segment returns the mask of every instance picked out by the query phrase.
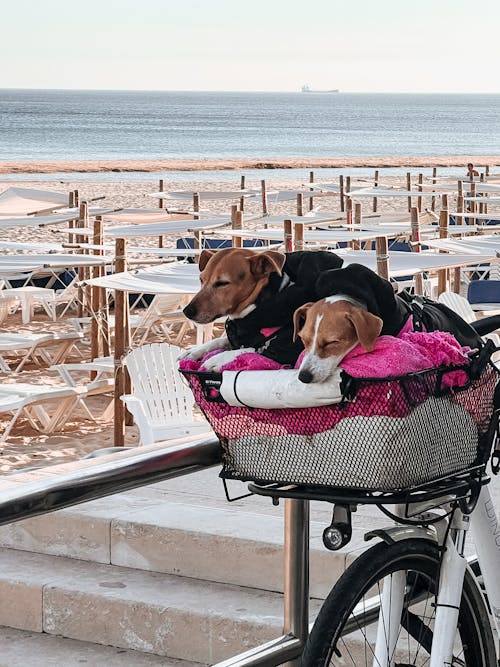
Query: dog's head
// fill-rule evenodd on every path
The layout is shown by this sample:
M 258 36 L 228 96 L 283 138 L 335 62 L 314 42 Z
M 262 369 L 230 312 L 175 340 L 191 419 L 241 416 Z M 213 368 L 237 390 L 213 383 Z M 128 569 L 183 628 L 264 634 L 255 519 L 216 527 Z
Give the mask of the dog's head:
M 267 284 L 272 273 L 281 274 L 285 259 L 284 255 L 275 251 L 256 252 L 250 249 L 238 248 L 231 248 L 218 251 L 202 250 L 199 261 L 201 289 L 184 309 L 185 316 L 199 324 L 205 324 L 224 316 L 241 317 L 255 302 L 261 291 Z
M 383 323 L 380 318 L 370 313 L 361 305 L 346 297 L 339 296 L 326 298 L 314 303 L 308 303 L 296 310 L 294 314 L 294 339 L 299 335 L 304 345 L 305 353 L 299 371 L 299 380 L 305 383 L 325 381 L 337 367 L 342 359 L 359 343 L 368 351 L 372 351 L 375 340 L 380 334 Z

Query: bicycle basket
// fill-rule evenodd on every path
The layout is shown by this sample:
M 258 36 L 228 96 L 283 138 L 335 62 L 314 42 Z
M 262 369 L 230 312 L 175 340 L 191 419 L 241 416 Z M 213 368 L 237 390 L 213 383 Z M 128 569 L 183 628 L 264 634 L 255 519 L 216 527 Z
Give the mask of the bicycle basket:
M 378 379 L 344 377 L 344 400 L 338 404 L 310 408 L 272 409 L 229 406 L 218 393 L 222 374 L 184 371 L 196 401 L 220 439 L 223 451 L 222 477 L 262 483 L 306 484 L 369 491 L 398 491 L 464 471 L 487 461 L 493 438 L 494 392 L 499 373 L 489 362 L 490 352 L 483 351 L 464 366 L 433 369 L 401 377 Z

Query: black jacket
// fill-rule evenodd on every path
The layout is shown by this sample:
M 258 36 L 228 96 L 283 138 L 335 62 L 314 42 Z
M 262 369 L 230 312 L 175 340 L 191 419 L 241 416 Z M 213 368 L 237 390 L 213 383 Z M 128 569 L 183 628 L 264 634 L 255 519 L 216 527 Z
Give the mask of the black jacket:
M 315 288 L 317 277 L 324 271 L 341 267 L 343 260 L 335 254 L 327 251 L 300 251 L 287 253 L 282 276 L 272 272 L 268 285 L 264 288 L 255 302 L 256 308 L 244 318 L 230 319 L 226 320 L 226 333 L 232 349 L 251 347 L 255 348 L 257 352 L 282 364 L 293 366 L 304 347 L 299 339 L 293 342 L 293 314 L 297 308 L 310 301 L 316 301 L 319 297 Z M 261 329 L 280 327 L 277 331 L 267 336 L 262 334 Z

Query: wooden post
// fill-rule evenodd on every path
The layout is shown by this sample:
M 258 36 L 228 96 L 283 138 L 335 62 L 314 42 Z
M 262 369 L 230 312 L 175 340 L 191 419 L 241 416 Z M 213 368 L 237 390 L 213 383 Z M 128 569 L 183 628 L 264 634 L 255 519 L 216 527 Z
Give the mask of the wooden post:
M 353 223 L 353 202 L 351 198 L 347 196 L 346 201 L 346 219 L 347 225 L 352 225 Z
M 308 207 L 310 211 L 313 210 L 314 207 L 313 198 L 311 195 L 309 198 L 309 207 Z M 310 184 L 314 183 L 314 173 L 315 172 L 311 171 L 309 173 L 309 182 Z M 313 191 L 313 188 L 310 188 L 311 191 Z
M 160 192 L 164 192 L 164 181 L 163 179 L 159 179 L 159 190 Z M 159 208 L 163 210 L 163 206 L 164 202 L 163 198 L 159 198 Z
M 358 202 L 354 204 L 354 224 L 358 225 L 359 227 L 362 223 L 362 204 Z
M 389 263 L 388 244 L 387 237 L 376 237 L 376 252 L 377 274 L 384 279 L 389 280 Z
M 457 213 L 464 213 L 464 199 L 463 194 L 459 194 L 457 197 L 457 204 L 456 202 Z M 456 224 L 460 225 L 464 225 L 465 223 L 465 218 L 461 215 L 457 215 L 456 222 Z
M 303 208 L 303 195 L 302 193 L 298 193 L 296 198 L 297 214 L 299 216 L 303 216 L 304 213 Z
M 198 192 L 194 192 L 196 193 L 193 193 L 193 211 L 194 213 L 193 218 L 196 220 L 200 219 L 198 214 L 200 210 L 200 197 Z
M 245 175 L 241 175 L 240 182 L 240 188 L 241 190 L 245 190 Z M 242 212 L 244 211 L 244 206 L 245 198 L 242 196 L 240 199 L 239 207 Z
M 418 191 L 422 193 L 423 178 L 423 174 L 419 172 L 418 177 Z M 420 194 L 417 198 L 417 207 L 419 212 L 423 211 L 422 210 L 422 197 Z
M 266 182 L 265 180 L 261 180 L 261 190 L 262 208 L 262 212 L 263 216 L 267 216 L 268 214 L 268 203 L 267 199 Z
M 290 219 L 284 219 L 284 245 L 286 254 L 293 251 L 293 243 L 292 222 Z
M 237 206 L 233 206 L 231 212 L 231 225 L 232 229 L 237 230 L 241 230 L 243 226 L 242 223 L 243 217 L 243 213 L 241 210 L 237 210 Z M 232 242 L 232 247 L 239 248 L 243 247 L 243 241 L 242 237 L 233 237 Z
M 194 236 L 193 247 L 194 249 L 198 249 L 202 248 L 202 234 L 201 230 L 197 229 L 198 230 L 194 230 L 193 235 Z M 195 256 L 195 261 L 197 262 L 199 258 L 199 254 Z
M 294 233 L 295 241 L 293 246 L 295 251 L 304 251 L 304 227 L 303 223 L 296 223 L 294 227 Z
M 411 173 L 407 171 L 406 176 L 406 187 L 408 191 L 411 191 Z M 412 204 L 412 199 L 410 195 L 408 198 L 408 211 L 411 212 Z
M 76 209 L 79 205 L 79 193 L 78 189 L 75 189 L 73 192 L 73 199 L 74 207 L 76 207 Z
M 78 289 L 78 309 L 77 316 L 82 317 L 86 315 L 87 308 L 86 307 L 86 298 L 87 288 L 79 286 Z M 88 211 L 87 202 L 83 201 L 79 206 L 79 217 L 77 221 L 77 229 L 80 228 L 86 227 L 88 223 Z M 81 283 L 85 278 L 85 273 L 83 267 L 78 267 L 78 279 Z M 83 243 L 85 237 L 77 234 L 76 237 L 76 243 L 79 244 Z M 82 254 L 82 250 L 78 249 L 78 254 Z
M 340 174 L 339 178 L 340 198 L 340 208 L 341 212 L 345 212 L 345 203 L 344 182 L 344 176 Z
M 476 197 L 476 183 L 471 181 L 470 186 L 470 197 Z M 474 201 L 470 201 L 469 204 L 469 209 L 471 213 L 472 214 L 476 212 L 476 202 Z M 475 225 L 476 223 L 476 219 L 475 217 L 471 217 L 469 221 L 469 224 Z
M 479 212 L 481 215 L 484 211 L 484 206 L 483 202 L 480 202 L 479 205 Z M 484 183 L 484 174 L 482 171 L 480 174 L 480 182 L 483 183 Z M 485 194 L 484 191 L 483 193 L 482 191 L 481 194 L 484 198 Z
M 120 397 L 126 393 L 126 379 L 127 371 L 122 361 L 128 350 L 130 343 L 128 308 L 128 293 L 120 290 L 115 290 L 115 327 L 114 350 L 115 380 L 114 403 L 114 446 L 124 446 L 125 442 L 126 408 Z M 117 238 L 115 248 L 115 267 L 117 274 L 126 270 L 126 240 Z
M 379 170 L 375 170 L 374 179 L 374 188 L 378 188 L 379 178 Z M 377 206 L 378 202 L 377 197 L 373 197 L 373 212 L 377 212 Z
M 70 209 L 74 208 L 75 207 L 74 200 L 74 191 L 69 192 L 69 200 L 68 205 Z M 69 233 L 68 238 L 68 243 L 73 245 L 74 241 L 74 235 Z M 68 229 L 73 229 L 75 225 L 75 221 L 74 220 L 70 220 L 68 224 Z
M 360 202 L 356 202 L 354 205 L 354 224 L 359 227 L 362 223 L 362 206 Z M 353 250 L 361 250 L 361 245 L 359 239 L 353 239 L 350 244 Z
M 420 239 L 420 231 L 419 212 L 417 207 L 412 207 L 411 212 L 411 240 L 412 244 L 411 248 L 413 252 L 419 253 L 421 252 Z M 424 291 L 423 277 L 421 272 L 415 275 L 414 286 L 415 293 L 422 295 Z
M 351 177 L 349 176 L 347 176 L 345 182 L 345 189 L 346 195 L 350 195 L 349 194 L 351 190 Z
M 100 321 L 101 317 L 101 292 L 103 288 L 93 285 L 91 288 L 91 309 L 92 313 L 91 330 L 91 359 L 101 356 L 102 346 L 102 330 Z M 103 241 L 103 224 L 101 216 L 96 216 L 94 222 L 94 228 L 93 241 L 94 245 L 102 245 Z M 94 266 L 92 273 L 93 278 L 99 277 L 101 273 L 100 266 Z M 102 256 L 104 251 L 96 248 L 93 252 L 94 256 Z M 92 380 L 95 376 L 93 374 Z
M 437 181 L 437 168 L 433 166 L 432 175 L 432 183 L 434 187 Z M 435 211 L 436 198 L 433 194 L 431 201 L 431 211 Z
M 487 165 L 485 167 L 485 173 L 486 177 L 489 177 L 490 173 L 490 167 L 491 166 Z
M 443 208 L 440 212 L 439 227 L 439 239 L 447 238 L 448 236 L 449 215 L 447 209 Z M 445 291 L 447 287 L 447 269 L 442 269 L 438 271 L 438 296 Z

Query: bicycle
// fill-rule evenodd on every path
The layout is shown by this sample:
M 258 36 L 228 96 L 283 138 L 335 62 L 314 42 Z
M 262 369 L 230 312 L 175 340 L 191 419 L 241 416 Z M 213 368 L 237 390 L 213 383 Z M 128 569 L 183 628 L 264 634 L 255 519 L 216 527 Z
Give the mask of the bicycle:
M 301 655 L 303 667 L 323 665 L 388 667 L 431 666 L 493 667 L 498 665 L 493 630 L 500 631 L 500 579 L 496 571 L 500 563 L 500 530 L 487 485 L 486 468 L 494 442 L 494 472 L 500 468 L 500 457 L 497 415 L 500 402 L 498 375 L 489 362 L 493 346 L 487 344 L 466 366 L 434 369 L 402 377 L 379 380 L 346 378 L 343 389 L 344 405 L 291 411 L 229 407 L 212 395 L 215 377 L 191 376 L 197 402 L 213 420 L 214 429 L 223 426 L 224 478 L 250 480 L 249 492 L 280 498 L 327 501 L 334 504 L 332 524 L 324 531 L 324 542 L 330 549 L 340 548 L 350 540 L 352 511 L 359 505 L 373 503 L 393 519 L 395 525 L 366 534 L 382 540 L 353 562 L 326 597 Z M 467 530 L 472 529 L 478 549 L 478 564 L 469 567 L 463 553 Z M 361 397 L 377 408 L 367 417 L 356 412 Z M 467 373 L 468 381 L 458 383 L 457 371 Z M 330 430 L 314 431 L 319 422 Z M 398 454 L 404 467 L 393 460 Z M 425 451 L 423 461 L 416 458 Z
M 396 525 L 367 533 L 366 538 L 378 537 L 382 540 L 366 551 L 351 564 L 333 587 L 320 610 L 306 644 L 302 658 L 303 667 L 323 665 L 369 665 L 375 667 L 439 666 L 494 667 L 498 665 L 492 624 L 498 633 L 500 624 L 500 579 L 497 572 L 500 561 L 500 530 L 487 484 L 488 477 L 472 474 L 444 479 L 440 483 L 414 490 L 405 499 L 402 495 L 378 499 L 367 496 L 329 493 L 326 489 L 280 487 L 276 485 L 249 484 L 252 492 L 273 497 L 324 500 L 334 503 L 332 524 L 325 530 L 323 539 L 328 548 L 336 550 L 348 543 L 351 533 L 351 514 L 356 505 L 374 502 L 396 520 Z M 464 556 L 465 535 L 471 528 L 478 548 L 478 560 L 468 563 Z M 399 500 L 395 514 L 385 507 L 385 500 Z

